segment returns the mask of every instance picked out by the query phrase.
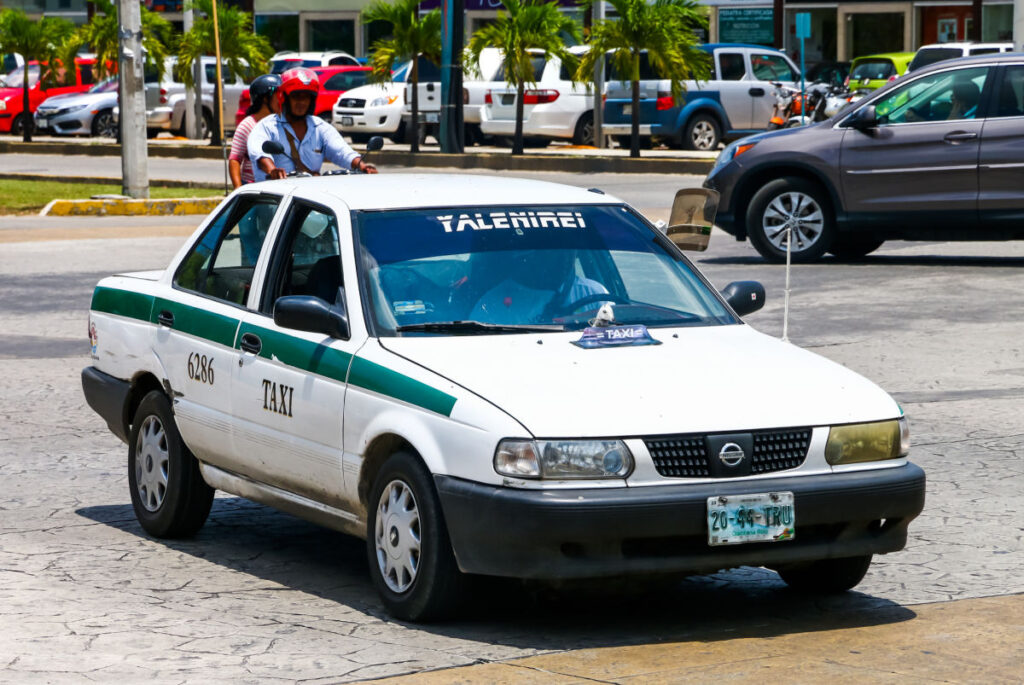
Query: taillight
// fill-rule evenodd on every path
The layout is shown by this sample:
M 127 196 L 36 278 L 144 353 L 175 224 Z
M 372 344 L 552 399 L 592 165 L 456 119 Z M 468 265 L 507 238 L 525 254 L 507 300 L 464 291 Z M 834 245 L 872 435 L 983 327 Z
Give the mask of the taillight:
M 660 111 L 672 109 L 675 105 L 675 101 L 671 94 L 666 92 L 658 92 L 656 102 L 656 110 Z
M 469 96 L 468 89 L 464 88 L 463 87 L 462 93 L 463 91 L 463 104 L 468 106 L 469 102 Z
M 524 105 L 546 104 L 556 101 L 560 95 L 558 90 L 525 90 L 523 101 Z
M 159 93 L 160 97 L 159 98 L 159 104 L 166 104 L 168 101 L 166 96 L 167 94 L 167 90 L 163 88 L 160 88 Z
M 484 101 L 487 105 L 493 104 L 492 92 L 489 89 L 485 94 Z

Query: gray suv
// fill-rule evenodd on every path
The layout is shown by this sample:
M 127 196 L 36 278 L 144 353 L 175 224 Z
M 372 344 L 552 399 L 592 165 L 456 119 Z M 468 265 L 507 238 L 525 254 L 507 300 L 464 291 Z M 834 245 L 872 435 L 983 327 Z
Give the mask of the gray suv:
M 859 258 L 875 250 L 886 240 L 1024 240 L 1024 53 L 967 57 L 939 63 L 897 80 L 819 124 L 755 135 L 736 141 L 724 149 L 703 185 L 721 193 L 717 224 L 740 240 L 747 238 L 768 261 L 785 260 L 788 236 L 792 234 L 791 256 L 794 261 L 815 261 L 827 252 L 841 258 Z

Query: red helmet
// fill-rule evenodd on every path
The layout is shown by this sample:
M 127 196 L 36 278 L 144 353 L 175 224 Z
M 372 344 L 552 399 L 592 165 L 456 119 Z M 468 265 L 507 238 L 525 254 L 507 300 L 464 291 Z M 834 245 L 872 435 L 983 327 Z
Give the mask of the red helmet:
M 299 67 L 285 71 L 281 75 L 281 84 L 277 91 L 278 101 L 283 112 L 286 105 L 286 99 L 290 94 L 303 91 L 311 93 L 313 97 L 309 110 L 305 114 L 311 114 L 316 104 L 316 97 L 319 93 L 320 85 L 317 74 L 310 69 Z

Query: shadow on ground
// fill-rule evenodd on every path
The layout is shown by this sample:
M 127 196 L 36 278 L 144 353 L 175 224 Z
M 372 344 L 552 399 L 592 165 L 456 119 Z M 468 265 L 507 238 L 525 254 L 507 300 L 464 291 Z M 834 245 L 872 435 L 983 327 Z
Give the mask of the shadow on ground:
M 898 255 L 878 254 L 856 259 L 840 259 L 830 256 L 823 257 L 819 262 L 808 264 L 794 264 L 796 268 L 820 267 L 838 264 L 856 266 L 912 266 L 935 267 L 998 267 L 1017 268 L 1024 267 L 1024 258 L 1014 257 L 961 256 L 951 255 Z M 770 264 L 753 251 L 750 255 L 732 255 L 717 257 L 698 257 L 695 261 L 702 264 L 735 265 L 745 265 L 784 266 L 784 264 Z
M 839 596 L 811 598 L 789 591 L 773 572 L 762 569 L 743 568 L 708 576 L 669 581 L 638 578 L 569 584 L 558 586 L 501 579 L 478 579 L 461 615 L 445 623 L 415 626 L 420 630 L 448 637 L 536 650 L 561 650 L 669 641 L 716 640 L 780 635 L 896 623 L 913 619 L 916 613 L 892 602 L 852 591 Z M 390 622 L 369 580 L 364 542 L 239 498 L 217 497 L 207 524 L 194 539 L 157 541 L 168 548 L 366 613 Z M 77 510 L 78 515 L 140 537 L 146 537 L 128 504 L 87 507 Z M 199 590 L 203 583 L 199 578 L 189 588 Z

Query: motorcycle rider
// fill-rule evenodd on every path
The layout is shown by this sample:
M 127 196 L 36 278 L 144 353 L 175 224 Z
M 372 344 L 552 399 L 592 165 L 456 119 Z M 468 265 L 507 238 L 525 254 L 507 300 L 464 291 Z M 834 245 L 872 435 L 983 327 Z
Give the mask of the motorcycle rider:
M 253 129 L 248 138 L 248 153 L 252 162 L 256 181 L 284 178 L 290 172 L 297 171 L 318 174 L 325 159 L 341 167 L 371 173 L 378 173 L 374 165 L 365 163 L 332 126 L 313 114 L 320 85 L 316 72 L 301 67 L 285 71 L 281 76 L 281 84 L 277 91 L 280 113 L 262 119 Z M 274 141 L 282 145 L 285 154 L 270 155 L 262 150 L 265 141 Z
M 278 74 L 266 74 L 255 78 L 249 88 L 249 92 L 251 104 L 246 112 L 246 116 L 236 129 L 232 137 L 232 142 L 229 158 L 229 173 L 234 189 L 245 183 L 252 183 L 255 179 L 248 152 L 247 140 L 250 133 L 257 123 L 269 115 L 280 112 L 276 92 L 282 83 Z

